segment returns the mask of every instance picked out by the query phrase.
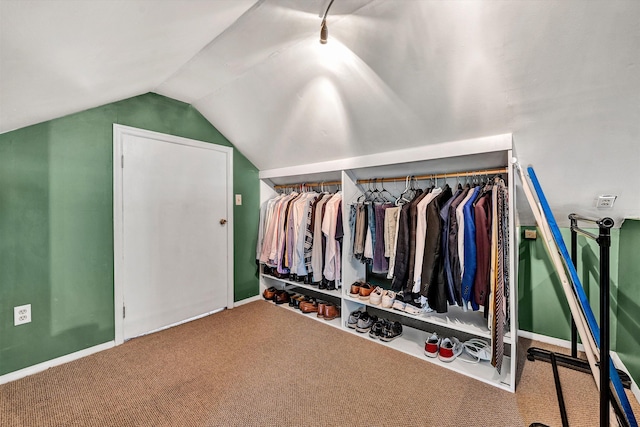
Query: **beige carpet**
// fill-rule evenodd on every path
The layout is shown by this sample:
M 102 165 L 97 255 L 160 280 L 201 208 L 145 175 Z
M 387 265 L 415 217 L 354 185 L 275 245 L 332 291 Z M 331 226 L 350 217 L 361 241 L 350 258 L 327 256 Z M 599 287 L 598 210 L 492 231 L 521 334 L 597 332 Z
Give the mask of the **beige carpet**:
M 561 426 L 550 364 L 542 362 L 528 362 L 522 353 L 533 343 L 520 339 L 519 382 L 514 395 L 413 357 L 392 350 L 263 301 L 258 301 L 141 338 L 135 339 L 115 348 L 0 386 L 0 426 L 380 426 L 527 426 L 533 422 L 541 422 L 551 426 Z M 560 368 L 571 426 L 597 426 L 598 395 L 591 375 Z M 634 410 L 640 414 L 639 406 L 634 399 Z

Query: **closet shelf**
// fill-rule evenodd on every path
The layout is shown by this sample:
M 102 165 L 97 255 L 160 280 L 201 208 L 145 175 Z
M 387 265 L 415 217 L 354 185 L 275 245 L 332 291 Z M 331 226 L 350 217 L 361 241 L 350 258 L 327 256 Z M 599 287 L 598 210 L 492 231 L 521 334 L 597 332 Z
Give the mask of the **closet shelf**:
M 431 358 L 424 355 L 424 343 L 430 334 L 420 330 L 403 325 L 403 335 L 390 342 L 385 342 L 375 339 L 370 338 L 368 333 L 359 333 L 353 329 L 347 328 L 346 327 L 341 329 L 360 337 L 421 359 L 434 364 L 468 376 L 488 384 L 510 391 L 510 385 L 512 381 L 511 374 L 511 357 L 505 356 L 502 366 L 502 373 L 498 374 L 497 370 L 487 361 L 476 363 L 470 363 L 462 360 L 463 357 L 468 357 L 468 355 L 464 355 L 451 362 L 443 362 L 437 358 Z
M 365 300 L 354 298 L 347 296 L 343 296 L 344 300 L 350 301 L 368 306 L 379 310 L 386 311 L 409 318 L 419 320 L 427 323 L 477 336 L 491 340 L 491 333 L 487 326 L 486 321 L 479 312 L 468 311 L 464 312 L 461 308 L 456 306 L 450 307 L 448 312 L 439 314 L 434 312 L 415 315 L 391 308 L 385 308 L 379 305 L 374 305 L 370 304 Z M 512 344 L 510 333 L 506 333 L 504 337 L 504 344 Z
M 287 304 L 282 304 L 277 306 L 287 310 L 295 313 L 306 318 L 308 318 L 339 329 L 342 329 L 341 324 L 341 319 L 339 316 L 335 319 L 328 321 L 317 317 L 317 313 L 303 313 L 299 310 L 292 307 Z
M 270 280 L 276 281 L 281 283 L 287 286 L 293 286 L 301 288 L 308 289 L 321 294 L 328 295 L 338 298 L 341 298 L 342 296 L 341 290 L 339 289 L 332 290 L 320 289 L 316 286 L 307 285 L 301 282 L 292 281 L 290 280 L 277 278 L 263 273 L 261 273 L 260 277 Z

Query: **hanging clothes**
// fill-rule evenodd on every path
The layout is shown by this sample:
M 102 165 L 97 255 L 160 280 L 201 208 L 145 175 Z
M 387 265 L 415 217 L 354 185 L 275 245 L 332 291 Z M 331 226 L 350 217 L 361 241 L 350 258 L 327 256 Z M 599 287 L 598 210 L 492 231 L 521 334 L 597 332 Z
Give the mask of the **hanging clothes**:
M 427 219 L 427 227 L 425 241 L 425 248 L 422 266 L 422 274 L 421 294 L 426 297 L 430 308 L 439 313 L 443 313 L 447 311 L 448 303 L 444 275 L 444 260 L 441 243 L 442 241 L 441 237 L 443 224 L 440 214 L 443 205 L 451 199 L 452 195 L 452 190 L 447 184 L 443 191 L 431 201 L 427 207 L 426 213 Z
M 375 204 L 374 207 L 375 229 L 375 244 L 373 254 L 372 272 L 381 274 L 388 272 L 389 266 L 385 251 L 387 246 L 385 240 L 385 217 L 387 209 L 394 205 L 388 204 Z

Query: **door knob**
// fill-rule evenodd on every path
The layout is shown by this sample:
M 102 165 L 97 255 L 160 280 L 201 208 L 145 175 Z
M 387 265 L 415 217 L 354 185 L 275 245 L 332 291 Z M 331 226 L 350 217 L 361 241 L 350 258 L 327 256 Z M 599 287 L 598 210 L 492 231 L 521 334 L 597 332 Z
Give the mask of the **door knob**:
M 227 222 L 227 220 L 225 219 L 220 219 L 220 221 L 219 221 L 221 225 L 225 225 Z

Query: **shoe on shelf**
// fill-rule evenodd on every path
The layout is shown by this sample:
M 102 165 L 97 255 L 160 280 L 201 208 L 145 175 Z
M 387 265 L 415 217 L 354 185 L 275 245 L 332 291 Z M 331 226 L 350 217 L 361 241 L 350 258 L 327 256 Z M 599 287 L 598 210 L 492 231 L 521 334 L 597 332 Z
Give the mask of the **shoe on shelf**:
M 392 305 L 392 308 L 401 311 L 405 311 L 405 308 L 407 304 L 402 301 L 399 299 L 395 299 Z
M 274 287 L 270 287 L 270 288 L 265 289 L 263 293 L 263 296 L 265 300 L 273 301 L 274 298 L 277 291 L 278 290 Z
M 318 310 L 318 306 L 315 300 L 310 300 L 312 301 L 304 301 L 300 302 L 300 309 L 302 313 L 309 313 L 316 312 L 316 314 Z
M 380 341 L 389 342 L 402 335 L 403 329 L 402 324 L 397 321 L 393 322 L 386 322 L 383 329 L 382 333 L 380 337 Z
M 395 299 L 396 294 L 395 293 L 395 292 L 389 290 L 385 290 L 382 294 L 381 303 L 382 307 L 387 308 L 391 308 Z
M 277 290 L 274 300 L 275 304 L 281 305 L 279 304 L 289 303 L 291 295 L 287 291 L 283 290 L 279 290 L 278 292 Z
M 369 331 L 369 337 L 373 339 L 377 339 L 381 337 L 386 323 L 388 323 L 389 322 L 385 319 L 379 319 L 372 325 L 370 330 Z
M 359 291 L 359 299 L 364 300 L 368 300 L 370 296 L 374 289 L 372 285 L 368 283 L 364 283 L 366 284 L 361 285 Z
M 325 308 L 328 303 L 325 301 L 318 300 L 317 303 L 318 307 L 317 312 L 317 317 L 319 318 L 323 318 L 325 313 Z
M 487 361 L 491 360 L 491 349 L 490 344 L 488 341 L 477 338 L 473 338 L 464 342 L 463 345 L 464 351 L 475 359 L 471 362 L 478 363 L 482 361 Z
M 351 285 L 350 289 L 349 296 L 353 298 L 358 298 L 360 294 L 360 286 L 364 284 L 361 282 L 355 282 Z
M 290 296 L 289 306 L 295 308 L 295 303 L 297 299 L 298 298 L 302 295 L 300 294 L 295 293 Z
M 360 317 L 356 326 L 356 331 L 362 333 L 369 332 L 372 326 L 378 319 L 376 315 L 371 315 L 367 312 L 363 312 Z
M 340 309 L 333 303 L 326 303 L 324 307 L 324 314 L 323 316 L 324 320 L 330 321 L 340 316 Z
M 354 329 L 356 328 L 360 316 L 365 312 L 358 310 L 355 311 L 351 312 L 348 318 L 347 323 L 347 327 Z
M 373 305 L 380 305 L 382 301 L 382 295 L 384 290 L 380 287 L 378 286 L 370 293 L 369 298 L 369 303 Z
M 429 357 L 436 358 L 438 355 L 441 340 L 435 332 L 425 341 L 425 347 L 424 351 L 425 355 Z
M 416 315 L 422 313 L 422 309 L 413 305 L 414 304 L 406 303 L 404 307 L 404 310 L 406 313 Z
M 453 337 L 451 338 L 444 338 L 441 343 L 439 350 L 438 357 L 441 361 L 446 362 L 450 362 L 454 360 L 461 354 L 463 350 L 463 346 L 457 338 Z

